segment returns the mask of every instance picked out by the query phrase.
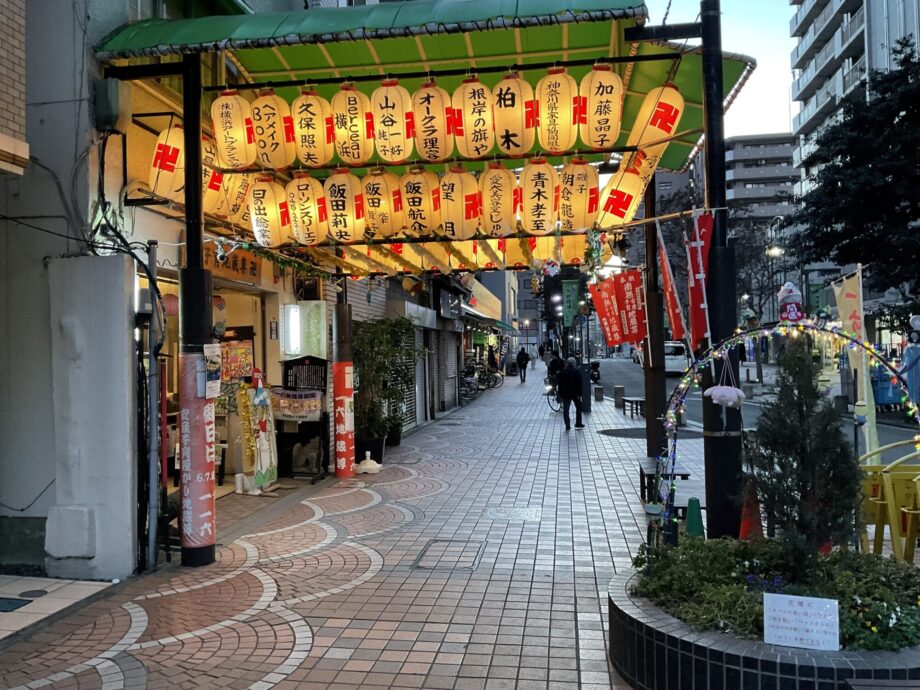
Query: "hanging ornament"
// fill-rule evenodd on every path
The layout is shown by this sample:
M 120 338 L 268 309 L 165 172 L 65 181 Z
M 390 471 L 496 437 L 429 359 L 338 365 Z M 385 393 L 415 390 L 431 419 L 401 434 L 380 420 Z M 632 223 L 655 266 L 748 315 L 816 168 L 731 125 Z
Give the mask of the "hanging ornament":
M 371 97 L 374 119 L 376 127 L 375 138 L 377 153 L 382 160 L 397 163 L 405 161 L 412 156 L 414 148 L 414 115 L 412 107 L 412 99 L 408 91 L 395 79 L 381 81 L 381 86 L 374 91 Z
M 553 68 L 538 82 L 535 92 L 539 113 L 537 128 L 538 139 L 541 147 L 549 153 L 560 153 L 573 149 L 576 142 L 578 130 L 578 115 L 576 110 L 578 103 L 578 85 L 575 79 L 562 68 Z
M 570 232 L 583 232 L 593 226 L 597 218 L 599 202 L 598 171 L 583 158 L 573 158 L 569 164 L 564 167 L 560 174 L 560 191 L 559 214 L 562 230 Z
M 251 104 L 235 90 L 228 90 L 220 93 L 211 106 L 211 117 L 215 140 L 223 167 L 236 170 L 246 168 L 255 163 L 257 152 Z
M 405 226 L 405 213 L 399 178 L 395 175 L 380 168 L 375 168 L 363 179 L 364 191 L 364 201 L 366 212 L 366 223 L 365 236 L 369 239 L 389 238 L 400 232 Z
M 487 170 L 479 176 L 479 184 L 483 206 L 482 211 L 482 232 L 491 237 L 504 237 L 517 231 L 517 214 L 520 203 L 519 189 L 517 185 L 517 179 L 514 173 L 499 162 L 491 162 Z
M 482 197 L 475 177 L 461 166 L 453 166 L 440 180 L 442 212 L 442 234 L 449 239 L 464 240 L 473 238 L 476 234 L 481 215 Z
M 290 167 L 295 158 L 294 129 L 290 108 L 284 99 L 276 95 L 271 88 L 259 92 L 259 97 L 252 103 L 252 117 L 255 133 L 255 139 L 258 151 L 257 162 L 264 167 L 280 170 Z
M 492 102 L 493 96 L 491 90 L 474 76 L 464 80 L 460 86 L 453 92 L 452 103 L 453 129 L 459 154 L 465 158 L 478 159 L 488 155 L 494 144 L 494 130 Z
M 324 188 L 328 212 L 328 229 L 329 237 L 337 242 L 346 243 L 354 242 L 363 238 L 366 226 L 362 184 L 360 180 L 346 168 L 338 168 L 325 181 Z
M 403 175 L 400 180 L 406 218 L 406 226 L 409 234 L 422 237 L 435 235 L 441 223 L 441 199 L 440 184 L 437 175 L 420 166 L 414 166 Z
M 328 228 L 327 208 L 324 189 L 322 183 L 305 172 L 297 172 L 285 188 L 291 220 L 292 234 L 299 244 L 307 246 L 316 245 L 326 239 Z
M 184 131 L 181 125 L 172 125 L 160 133 L 157 140 L 148 180 L 151 191 L 156 195 L 180 202 L 184 200 Z
M 305 166 L 314 168 L 329 164 L 335 152 L 335 136 L 331 104 L 314 90 L 303 90 L 291 105 L 294 128 L 294 142 L 297 159 Z
M 344 83 L 331 100 L 336 148 L 336 152 L 344 163 L 352 166 L 365 164 L 374 155 L 374 119 L 370 99 L 362 92 L 357 90 L 353 83 Z
M 646 184 L 634 170 L 628 169 L 622 169 L 611 177 L 600 196 L 600 206 L 597 224 L 602 228 L 607 228 L 624 224 L 632 220 L 641 201 Z
M 498 148 L 502 153 L 514 157 L 522 156 L 533 147 L 536 126 L 539 118 L 538 107 L 531 85 L 516 72 L 504 77 L 493 92 L 493 105 L 495 134 Z
M 415 143 L 420 157 L 431 162 L 443 161 L 450 156 L 453 150 L 454 142 L 451 101 L 449 94 L 432 80 L 423 84 L 412 96 L 415 130 Z
M 213 215 L 220 205 L 222 185 L 224 174 L 215 168 L 221 167 L 218 150 L 215 141 L 209 137 L 202 136 L 201 152 L 202 164 L 202 212 L 209 215 Z
M 291 234 L 291 220 L 284 188 L 269 176 L 258 176 L 252 187 L 249 204 L 251 227 L 257 243 L 263 247 L 272 248 L 280 246 L 289 242 Z
M 622 115 L 622 106 L 624 91 L 622 81 L 609 65 L 595 65 L 582 80 L 579 87 L 579 103 L 578 116 L 580 136 L 585 146 L 597 150 L 605 150 L 614 146 L 619 137 Z
M 520 209 L 522 226 L 525 232 L 531 235 L 546 235 L 555 230 L 558 210 L 559 194 L 558 177 L 554 168 L 543 157 L 531 159 L 524 167 L 520 181 L 521 196 Z
M 669 141 L 661 141 L 676 134 L 684 109 L 684 100 L 676 87 L 670 83 L 647 92 L 627 141 L 627 145 L 639 147 L 638 151 L 624 155 L 624 161 L 628 166 L 636 169 L 647 185 L 668 146 Z

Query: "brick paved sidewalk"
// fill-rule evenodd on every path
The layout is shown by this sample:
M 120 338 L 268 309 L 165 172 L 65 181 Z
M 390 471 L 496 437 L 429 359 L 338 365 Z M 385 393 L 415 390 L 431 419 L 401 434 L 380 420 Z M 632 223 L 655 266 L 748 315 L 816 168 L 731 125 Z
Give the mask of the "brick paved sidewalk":
M 595 403 L 585 431 L 564 432 L 560 414 L 551 412 L 542 395 L 542 377 L 532 375 L 525 385 L 510 377 L 501 389 L 486 392 L 474 403 L 404 439 L 402 447 L 389 450 L 382 474 L 298 489 L 236 524 L 222 529 L 218 563 L 205 569 L 168 568 L 113 588 L 110 594 L 24 638 L 0 643 L 0 687 L 109 688 L 530 688 L 626 688 L 607 668 L 605 645 L 607 583 L 617 569 L 627 567 L 644 534 L 636 459 L 644 454 L 645 440 L 602 435 L 597 430 L 640 427 L 607 402 Z M 687 441 L 690 456 L 699 455 L 700 441 Z

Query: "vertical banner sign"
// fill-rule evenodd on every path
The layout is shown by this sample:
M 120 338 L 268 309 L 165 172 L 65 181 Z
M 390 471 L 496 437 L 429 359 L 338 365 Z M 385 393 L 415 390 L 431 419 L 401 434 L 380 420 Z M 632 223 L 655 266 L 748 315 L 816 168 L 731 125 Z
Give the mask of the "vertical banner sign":
M 181 408 L 179 413 L 181 492 L 181 547 L 194 548 L 214 546 L 216 538 L 215 513 L 215 401 L 205 396 L 208 391 L 208 369 L 205 355 L 198 353 L 181 353 L 179 357 L 180 395 Z
M 563 309 L 563 322 L 564 326 L 571 326 L 574 319 L 578 312 L 579 281 L 575 280 L 562 280 L 562 287 Z
M 708 306 L 706 294 L 706 275 L 708 267 L 710 241 L 713 227 L 713 218 L 711 214 L 703 214 L 695 218 L 693 235 L 687 246 L 688 268 L 688 289 L 690 300 L 690 343 L 692 352 L 698 350 L 703 340 L 710 338 Z
M 839 317 L 844 329 L 861 342 L 865 342 L 864 316 L 862 298 L 861 265 L 855 273 L 833 284 Z M 875 402 L 868 367 L 867 356 L 861 348 L 848 348 L 847 353 L 850 370 L 857 370 L 859 395 L 866 404 L 867 423 L 862 426 L 867 451 L 878 448 L 878 443 L 875 414 Z
M 619 317 L 619 309 L 616 297 L 616 281 L 610 278 L 588 286 L 607 346 L 611 347 L 624 342 L 621 324 Z
M 666 308 L 671 332 L 672 340 L 683 340 L 686 336 L 686 327 L 681 304 L 676 289 L 667 250 L 659 227 L 658 232 L 659 260 Z
M 353 392 L 353 362 L 333 362 L 334 424 L 335 458 L 336 476 L 340 478 L 350 478 L 355 476 L 355 450 L 354 427 Z
M 624 271 L 614 277 L 616 292 L 617 303 L 619 310 L 623 341 L 634 344 L 642 341 L 646 336 L 647 330 L 645 313 L 644 294 L 642 288 L 642 278 L 640 270 Z

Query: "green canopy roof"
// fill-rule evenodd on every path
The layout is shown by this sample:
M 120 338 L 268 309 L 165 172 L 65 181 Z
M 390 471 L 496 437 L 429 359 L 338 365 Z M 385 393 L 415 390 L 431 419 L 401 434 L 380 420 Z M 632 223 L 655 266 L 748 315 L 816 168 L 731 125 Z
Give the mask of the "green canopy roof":
M 615 65 L 627 88 L 619 145 L 624 145 L 644 95 L 670 78 L 682 93 L 688 105 L 679 129 L 688 133 L 670 145 L 660 165 L 665 168 L 682 169 L 698 143 L 703 122 L 701 57 L 698 49 L 668 44 L 624 43 L 624 30 L 644 22 L 648 12 L 640 0 L 412 0 L 366 6 L 176 20 L 147 20 L 123 26 L 97 45 L 97 56 L 104 61 L 172 56 L 188 53 L 226 51 L 232 53 L 243 80 L 258 83 L 376 75 L 383 76 L 411 72 L 468 69 L 524 65 L 523 76 L 535 84 L 544 72 L 526 69 L 527 64 L 663 54 L 674 56 L 671 60 L 631 62 Z M 754 66 L 752 58 L 726 54 L 723 65 L 725 102 L 727 106 Z M 463 76 L 438 77 L 438 83 L 449 91 L 458 86 Z M 501 73 L 481 74 L 481 80 L 491 86 L 501 78 Z M 317 90 L 329 97 L 339 87 L 326 83 Z M 568 70 L 578 79 L 591 67 L 584 65 Z M 292 101 L 297 88 L 279 89 L 279 94 Z M 420 85 L 421 79 L 401 81 L 410 90 Z M 377 85 L 366 81 L 357 85 L 370 93 Z

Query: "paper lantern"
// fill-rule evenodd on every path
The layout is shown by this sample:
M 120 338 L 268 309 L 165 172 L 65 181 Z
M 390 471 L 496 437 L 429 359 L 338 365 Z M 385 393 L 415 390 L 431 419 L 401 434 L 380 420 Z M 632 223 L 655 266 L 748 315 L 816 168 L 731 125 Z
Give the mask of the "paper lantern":
M 353 84 L 343 84 L 340 89 L 333 97 L 331 103 L 333 117 L 336 151 L 343 162 L 349 165 L 361 165 L 370 160 L 374 152 L 374 119 L 370 99 L 362 92 L 357 90 Z
M 335 152 L 335 137 L 331 104 L 326 99 L 318 95 L 316 91 L 304 90 L 294 101 L 291 106 L 294 128 L 294 140 L 296 156 L 303 165 L 313 168 L 322 166 L 330 162 Z
M 482 217 L 481 224 L 483 233 L 492 237 L 504 237 L 517 231 L 517 212 L 519 204 L 519 190 L 515 174 L 500 163 L 495 162 L 490 164 L 488 169 L 480 175 L 479 184 L 482 200 Z
M 257 152 L 251 104 L 235 90 L 228 90 L 220 93 L 211 106 L 211 117 L 215 140 L 223 167 L 233 169 L 247 168 L 255 163 Z
M 337 242 L 348 243 L 363 239 L 366 225 L 362 182 L 346 168 L 338 168 L 325 181 L 324 188 L 328 213 L 328 236 Z
M 587 147 L 597 150 L 605 150 L 614 146 L 619 137 L 622 115 L 622 106 L 624 91 L 622 81 L 609 65 L 595 65 L 590 72 L 583 77 L 579 87 L 579 108 L 577 114 L 581 139 Z
M 411 96 L 405 88 L 399 85 L 398 80 L 392 79 L 382 81 L 381 86 L 374 91 L 371 97 L 375 127 L 375 140 L 377 153 L 382 160 L 396 163 L 405 161 L 412 156 L 414 148 L 414 115 Z
M 291 220 L 291 231 L 298 243 L 308 246 L 316 245 L 326 239 L 328 227 L 327 208 L 323 184 L 308 173 L 302 172 L 297 172 L 294 177 L 287 185 L 285 189 Z
M 476 234 L 481 215 L 482 197 L 475 177 L 461 166 L 454 166 L 441 179 L 442 234 L 451 239 L 464 240 L 473 238 Z
M 516 73 L 505 76 L 493 91 L 493 113 L 496 141 L 499 151 L 513 157 L 521 156 L 533 147 L 538 116 L 538 108 L 531 85 Z
M 406 226 L 408 233 L 414 236 L 431 236 L 436 234 L 441 224 L 441 206 L 440 183 L 437 175 L 419 166 L 412 168 L 402 176 L 400 181 L 406 218 Z
M 252 103 L 252 115 L 257 151 L 257 162 L 264 167 L 280 170 L 288 168 L 294 162 L 296 151 L 293 121 L 289 105 L 284 99 L 276 95 L 272 89 L 260 90 L 260 96 Z
M 184 198 L 183 190 L 184 186 L 184 132 L 181 125 L 173 125 L 163 130 L 158 136 L 148 180 L 151 191 L 156 195 L 181 202 Z
M 395 175 L 381 168 L 377 168 L 364 178 L 364 200 L 366 215 L 366 225 L 365 236 L 371 239 L 387 238 L 396 235 L 405 227 L 405 217 L 404 206 L 399 178 Z
M 452 154 L 454 143 L 451 100 L 447 92 L 436 85 L 433 80 L 422 85 L 412 96 L 415 130 L 415 142 L 419 157 L 427 161 L 436 162 L 444 160 Z
M 627 166 L 637 169 L 641 177 L 647 183 L 657 167 L 670 142 L 662 140 L 670 137 L 676 133 L 684 110 L 684 99 L 674 85 L 668 84 L 648 92 L 642 103 L 627 141 L 627 145 L 640 147 L 638 151 L 623 156 Z
M 271 248 L 280 246 L 289 242 L 291 234 L 291 220 L 284 188 L 269 176 L 258 176 L 252 187 L 249 204 L 251 227 L 257 243 L 262 246 Z
M 452 104 L 453 129 L 458 153 L 465 158 L 476 159 L 486 156 L 491 150 L 494 144 L 494 130 L 492 101 L 493 97 L 491 90 L 474 76 L 465 80 L 453 93 Z
M 559 185 L 557 173 L 545 158 L 532 158 L 523 169 L 520 180 L 521 198 L 520 210 L 522 226 L 525 232 L 532 235 L 546 235 L 555 230 L 558 212 L 559 194 Z
M 574 158 L 560 173 L 560 190 L 559 217 L 562 231 L 581 232 L 592 227 L 597 219 L 599 202 L 598 171 L 583 158 Z
M 248 173 L 228 173 L 223 176 L 221 187 L 219 203 L 214 211 L 214 215 L 226 218 L 235 224 L 248 227 L 249 223 L 248 201 L 254 175 Z
M 579 91 L 577 81 L 562 68 L 553 68 L 538 82 L 535 93 L 539 111 L 537 130 L 539 144 L 545 150 L 552 153 L 559 153 L 571 150 L 575 147 L 578 132 L 577 111 Z
M 209 137 L 202 136 L 201 152 L 202 162 L 202 207 L 203 213 L 210 215 L 214 214 L 220 206 L 224 174 L 215 168 L 221 167 L 218 149 L 215 141 Z
M 623 224 L 632 220 L 641 201 L 646 185 L 640 176 L 630 169 L 622 169 L 611 177 L 600 196 L 600 205 L 597 223 L 602 229 Z

